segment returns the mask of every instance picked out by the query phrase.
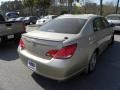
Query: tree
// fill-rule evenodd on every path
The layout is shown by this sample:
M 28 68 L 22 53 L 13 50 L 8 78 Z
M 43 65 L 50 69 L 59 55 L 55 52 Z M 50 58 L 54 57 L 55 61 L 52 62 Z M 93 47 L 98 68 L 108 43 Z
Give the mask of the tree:
M 68 0 L 68 8 L 70 14 L 72 11 L 72 6 L 73 0 Z
M 74 0 L 60 0 L 60 3 L 64 5 L 66 3 L 68 7 L 68 12 L 71 13 L 72 13 L 72 10 L 73 6 L 72 5 Z
M 119 0 L 117 2 L 116 11 L 116 15 L 118 12 Z
M 49 8 L 50 4 L 51 6 L 51 0 L 34 0 L 34 2 L 35 6 L 39 8 L 39 9 L 43 11 L 43 15 L 44 14 L 46 13 L 46 9 Z
M 113 1 L 109 2 L 111 1 L 106 1 L 103 6 L 103 15 L 106 15 L 115 13 L 115 7 Z
M 33 14 L 33 10 L 34 4 L 34 0 L 22 0 L 22 2 L 24 6 L 24 7 L 28 7 L 31 14 L 32 16 Z
M 4 16 L 6 12 L 12 12 L 10 11 L 15 12 L 19 12 L 23 9 L 23 5 L 22 5 L 21 1 L 20 1 L 14 0 L 16 1 L 10 1 L 2 2 L 0 7 L 2 12 L 1 12 Z
M 104 14 L 103 13 L 103 0 L 100 0 L 100 15 Z

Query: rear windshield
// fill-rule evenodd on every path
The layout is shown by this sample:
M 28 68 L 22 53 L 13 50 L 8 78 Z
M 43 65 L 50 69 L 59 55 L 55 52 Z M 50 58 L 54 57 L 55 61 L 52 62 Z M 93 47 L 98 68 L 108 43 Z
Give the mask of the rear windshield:
M 120 20 L 120 16 L 107 16 L 106 18 L 109 20 Z
M 50 32 L 60 33 L 75 34 L 79 33 L 82 28 L 84 25 L 86 21 L 86 19 L 71 18 L 65 18 L 61 19 L 55 19 L 47 23 L 40 28 L 41 31 Z

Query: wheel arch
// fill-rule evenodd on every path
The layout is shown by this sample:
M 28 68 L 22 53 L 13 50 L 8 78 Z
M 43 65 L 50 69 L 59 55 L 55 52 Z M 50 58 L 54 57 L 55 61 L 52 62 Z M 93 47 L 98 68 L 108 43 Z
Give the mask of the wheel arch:
M 95 48 L 92 53 L 92 54 L 89 54 L 88 61 L 88 65 L 90 61 L 93 54 L 93 53 L 96 53 L 98 57 L 99 53 L 100 55 L 99 48 Z

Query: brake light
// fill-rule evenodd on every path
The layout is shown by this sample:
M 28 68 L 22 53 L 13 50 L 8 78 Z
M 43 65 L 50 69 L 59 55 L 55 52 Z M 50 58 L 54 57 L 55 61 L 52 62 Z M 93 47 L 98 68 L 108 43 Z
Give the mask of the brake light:
M 19 45 L 21 48 L 22 49 L 26 48 L 25 47 L 25 45 L 22 39 L 20 39 L 19 44 Z
M 59 50 L 51 50 L 47 52 L 47 56 L 57 59 L 67 59 L 72 57 L 77 47 L 77 44 L 71 44 L 73 45 L 66 46 Z

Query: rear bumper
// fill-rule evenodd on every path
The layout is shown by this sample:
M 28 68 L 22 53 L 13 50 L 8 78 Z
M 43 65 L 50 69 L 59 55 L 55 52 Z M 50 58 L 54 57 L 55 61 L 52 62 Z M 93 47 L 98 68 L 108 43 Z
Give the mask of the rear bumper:
M 28 67 L 28 60 L 30 60 L 36 63 L 36 71 L 33 71 L 39 74 L 48 78 L 54 79 L 57 80 L 64 80 L 72 76 L 73 75 L 69 73 L 72 73 L 70 72 L 70 68 L 68 66 L 70 62 L 68 62 L 69 60 L 66 61 L 65 59 L 65 61 L 61 60 L 53 60 L 55 61 L 51 60 L 45 60 L 32 55 L 31 54 L 26 52 L 27 51 L 19 51 L 19 55 L 21 59 L 24 64 L 24 65 Z

